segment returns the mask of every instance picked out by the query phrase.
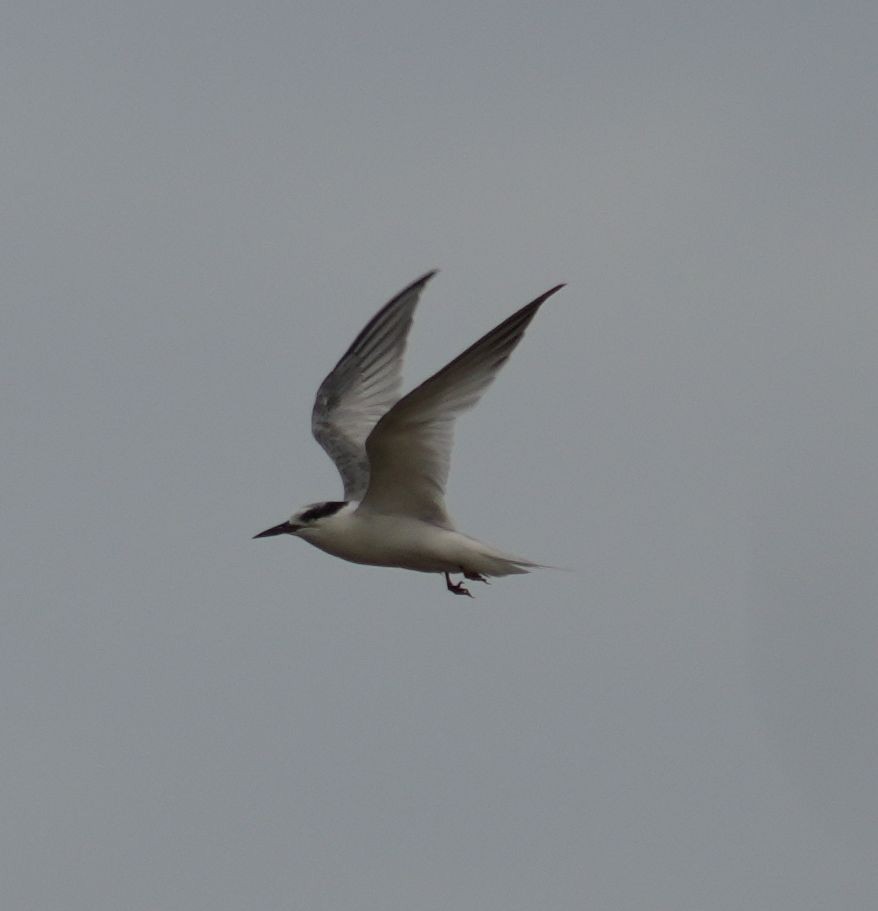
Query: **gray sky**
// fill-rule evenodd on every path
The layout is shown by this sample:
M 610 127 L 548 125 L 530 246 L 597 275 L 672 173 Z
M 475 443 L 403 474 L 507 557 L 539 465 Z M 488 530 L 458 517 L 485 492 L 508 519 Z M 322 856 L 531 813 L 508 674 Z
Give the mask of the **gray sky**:
M 3 120 L 2 357 L 3 413 L 0 860 L 5 907 L 46 911 L 237 911 L 241 909 L 633 909 L 863 909 L 878 906 L 876 443 L 877 239 L 876 5 L 872 3 L 604 3 L 10 4 L 0 31 Z M 462 528 L 499 546 L 575 570 L 499 580 L 472 601 L 450 597 L 438 577 L 344 565 L 293 539 L 249 540 L 306 502 L 338 497 L 338 477 L 307 432 L 314 389 L 372 312 L 409 281 L 439 266 L 416 315 L 406 374 L 416 383 L 517 307 L 560 280 L 569 286 L 546 305 L 496 385 L 459 427 L 448 504 Z

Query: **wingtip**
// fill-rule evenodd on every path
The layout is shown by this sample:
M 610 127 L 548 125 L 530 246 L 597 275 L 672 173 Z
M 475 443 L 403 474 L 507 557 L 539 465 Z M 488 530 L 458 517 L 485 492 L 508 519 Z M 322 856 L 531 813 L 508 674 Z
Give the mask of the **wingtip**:
M 550 297 L 563 288 L 566 287 L 566 283 L 560 283 L 542 294 L 525 306 L 534 308 L 538 307 Z
M 420 292 L 425 284 L 436 275 L 439 269 L 432 269 L 413 281 L 408 285 L 393 298 L 390 303 L 392 303 L 413 292 Z

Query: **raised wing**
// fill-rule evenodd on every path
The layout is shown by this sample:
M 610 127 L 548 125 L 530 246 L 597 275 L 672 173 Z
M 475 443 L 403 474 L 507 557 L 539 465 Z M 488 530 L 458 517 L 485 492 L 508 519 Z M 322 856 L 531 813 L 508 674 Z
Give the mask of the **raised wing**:
M 450 363 L 396 403 L 378 422 L 366 441 L 371 480 L 361 506 L 380 512 L 409 515 L 440 525 L 452 527 L 444 503 L 444 492 L 449 468 L 455 418 L 463 411 L 475 405 L 521 339 L 526 328 L 544 301 L 564 286 L 558 285 L 525 306 L 483 337 Z
M 403 354 L 415 307 L 423 288 L 435 272 L 431 271 L 407 287 L 390 301 L 372 318 L 319 387 L 312 412 L 312 431 L 315 438 L 334 462 L 342 478 L 345 500 L 359 500 L 365 493 L 369 480 L 369 464 L 365 449 L 366 438 L 379 420 L 399 397 Z

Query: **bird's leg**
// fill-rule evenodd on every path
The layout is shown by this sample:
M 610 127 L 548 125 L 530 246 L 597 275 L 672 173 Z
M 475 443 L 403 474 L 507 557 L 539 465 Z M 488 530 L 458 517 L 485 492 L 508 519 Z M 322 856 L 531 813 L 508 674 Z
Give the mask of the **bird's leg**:
M 476 581 L 482 582 L 486 584 L 490 584 L 489 579 L 477 572 L 468 572 L 464 571 L 463 574 L 467 580 Z
M 449 591 L 457 595 L 465 595 L 472 598 L 473 597 L 467 588 L 463 586 L 463 582 L 453 583 L 448 572 L 445 572 L 444 574 L 448 591 Z

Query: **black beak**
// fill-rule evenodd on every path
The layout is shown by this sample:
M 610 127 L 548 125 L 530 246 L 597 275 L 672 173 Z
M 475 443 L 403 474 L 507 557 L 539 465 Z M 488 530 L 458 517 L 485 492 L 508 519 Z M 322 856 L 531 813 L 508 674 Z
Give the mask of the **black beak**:
M 294 534 L 295 532 L 300 526 L 291 523 L 287 521 L 264 531 L 254 536 L 254 539 L 285 534 Z

